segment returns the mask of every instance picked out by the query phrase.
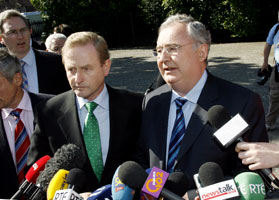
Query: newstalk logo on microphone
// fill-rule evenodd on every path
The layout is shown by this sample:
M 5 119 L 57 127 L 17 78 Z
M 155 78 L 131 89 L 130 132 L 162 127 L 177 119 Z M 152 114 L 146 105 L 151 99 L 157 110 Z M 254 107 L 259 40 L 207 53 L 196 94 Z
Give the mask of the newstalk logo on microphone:
M 201 188 L 197 191 L 199 191 L 199 195 L 201 200 L 224 200 L 229 198 L 238 197 L 239 197 L 239 193 L 237 189 L 236 185 L 233 179 L 232 179 L 230 180 L 229 180 L 221 182 L 211 185 Z

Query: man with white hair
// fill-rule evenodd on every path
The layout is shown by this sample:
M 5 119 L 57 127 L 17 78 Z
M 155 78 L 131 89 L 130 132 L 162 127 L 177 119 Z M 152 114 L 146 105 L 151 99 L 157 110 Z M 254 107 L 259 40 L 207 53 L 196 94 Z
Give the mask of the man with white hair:
M 55 53 L 60 55 L 61 54 L 61 50 L 64 45 L 65 42 L 67 38 L 64 34 L 60 33 L 55 33 L 50 35 L 49 35 L 46 40 L 45 43 L 46 47 L 46 51 Z

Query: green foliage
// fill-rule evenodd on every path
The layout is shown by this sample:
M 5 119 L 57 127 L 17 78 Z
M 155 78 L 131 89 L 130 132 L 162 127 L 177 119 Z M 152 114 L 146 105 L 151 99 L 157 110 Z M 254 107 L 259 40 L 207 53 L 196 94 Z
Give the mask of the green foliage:
M 31 0 L 32 4 L 43 13 L 43 18 L 45 21 L 48 32 L 52 32 L 53 27 L 62 23 L 69 24 L 74 30 L 79 31 L 83 30 L 96 31 L 105 37 L 109 44 L 116 46 L 150 44 L 156 39 L 158 27 L 168 15 L 179 13 L 184 13 L 189 14 L 206 25 L 212 33 L 213 41 L 219 41 L 230 38 L 252 38 L 260 35 L 266 37 L 267 32 L 272 25 L 276 22 L 278 0 L 270 0 L 266 1 L 256 0 L 116 0 Z

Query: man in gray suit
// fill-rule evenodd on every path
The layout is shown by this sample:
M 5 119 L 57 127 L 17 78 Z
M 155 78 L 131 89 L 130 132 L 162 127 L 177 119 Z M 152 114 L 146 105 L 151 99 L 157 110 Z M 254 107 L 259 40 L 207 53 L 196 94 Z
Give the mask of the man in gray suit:
M 22 180 L 22 174 L 18 175 L 19 170 L 17 170 L 17 166 L 18 162 L 15 161 L 19 158 L 16 155 L 15 129 L 17 124 L 14 117 L 11 113 L 16 109 L 21 109 L 20 117 L 26 129 L 29 138 L 31 137 L 34 128 L 33 119 L 36 118 L 37 105 L 41 102 L 50 98 L 50 95 L 36 94 L 27 92 L 21 88 L 22 82 L 21 66 L 18 59 L 14 56 L 11 55 L 6 51 L 2 49 L 0 52 L 0 113 L 1 111 L 0 120 L 0 154 L 1 166 L 0 164 L 1 177 L 3 180 L 0 184 L 0 199 L 8 199 L 19 189 L 19 180 Z M 26 157 L 23 157 L 25 164 L 26 166 Z
M 72 90 L 56 96 L 41 106 L 39 112 L 34 133 L 31 139 L 31 145 L 28 163 L 29 165 L 33 164 L 36 160 L 44 155 L 53 155 L 62 144 L 73 143 L 80 147 L 86 159 L 86 164 L 82 169 L 87 175 L 87 182 L 81 192 L 91 192 L 101 186 L 111 183 L 113 175 L 118 166 L 124 162 L 132 159 L 139 133 L 141 118 L 141 111 L 142 95 L 124 90 L 112 88 L 105 83 L 105 77 L 109 74 L 111 63 L 107 45 L 102 36 L 92 32 L 80 32 L 72 34 L 67 40 L 62 50 L 62 55 L 68 79 L 71 86 Z M 101 137 L 90 145 L 87 137 Z M 97 106 L 94 111 L 90 110 L 90 105 Z M 99 154 L 94 157 L 97 149 Z M 94 120 L 95 124 L 91 124 Z
M 211 37 L 209 32 L 202 23 L 196 21 L 190 16 L 178 14 L 170 17 L 160 26 L 156 49 L 153 52 L 157 58 L 157 63 L 160 73 L 167 84 L 160 87 L 149 93 L 145 97 L 143 107 L 143 115 L 142 130 L 139 151 L 137 155 L 138 161 L 146 167 L 151 167 L 156 166 L 162 169 L 170 172 L 177 171 L 181 171 L 185 173 L 189 180 L 189 189 L 195 188 L 193 176 L 199 169 L 202 164 L 209 161 L 218 163 L 222 168 L 225 175 L 233 175 L 233 172 L 240 170 L 241 166 L 241 162 L 233 148 L 223 149 L 214 141 L 212 136 L 215 130 L 208 122 L 207 111 L 214 105 L 223 105 L 230 115 L 233 116 L 239 113 L 243 116 L 250 126 L 250 133 L 244 136 L 249 141 L 268 141 L 267 135 L 264 124 L 264 112 L 260 98 L 258 95 L 247 89 L 214 76 L 206 69 L 209 50 L 211 41 Z

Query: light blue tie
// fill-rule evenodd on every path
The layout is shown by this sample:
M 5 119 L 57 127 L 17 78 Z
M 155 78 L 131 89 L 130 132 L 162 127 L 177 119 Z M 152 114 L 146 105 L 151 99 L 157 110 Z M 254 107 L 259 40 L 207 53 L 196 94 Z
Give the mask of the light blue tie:
M 172 173 L 174 169 L 174 164 L 180 149 L 180 144 L 184 136 L 185 132 L 185 122 L 182 107 L 185 103 L 188 100 L 181 98 L 177 98 L 175 99 L 176 107 L 176 117 L 170 141 L 169 148 L 168 156 L 167 171 L 170 173 Z
M 28 91 L 28 82 L 27 75 L 25 69 L 26 61 L 25 63 L 22 59 L 20 62 L 22 69 L 22 80 L 23 78 L 22 86 L 21 87 L 27 91 Z

